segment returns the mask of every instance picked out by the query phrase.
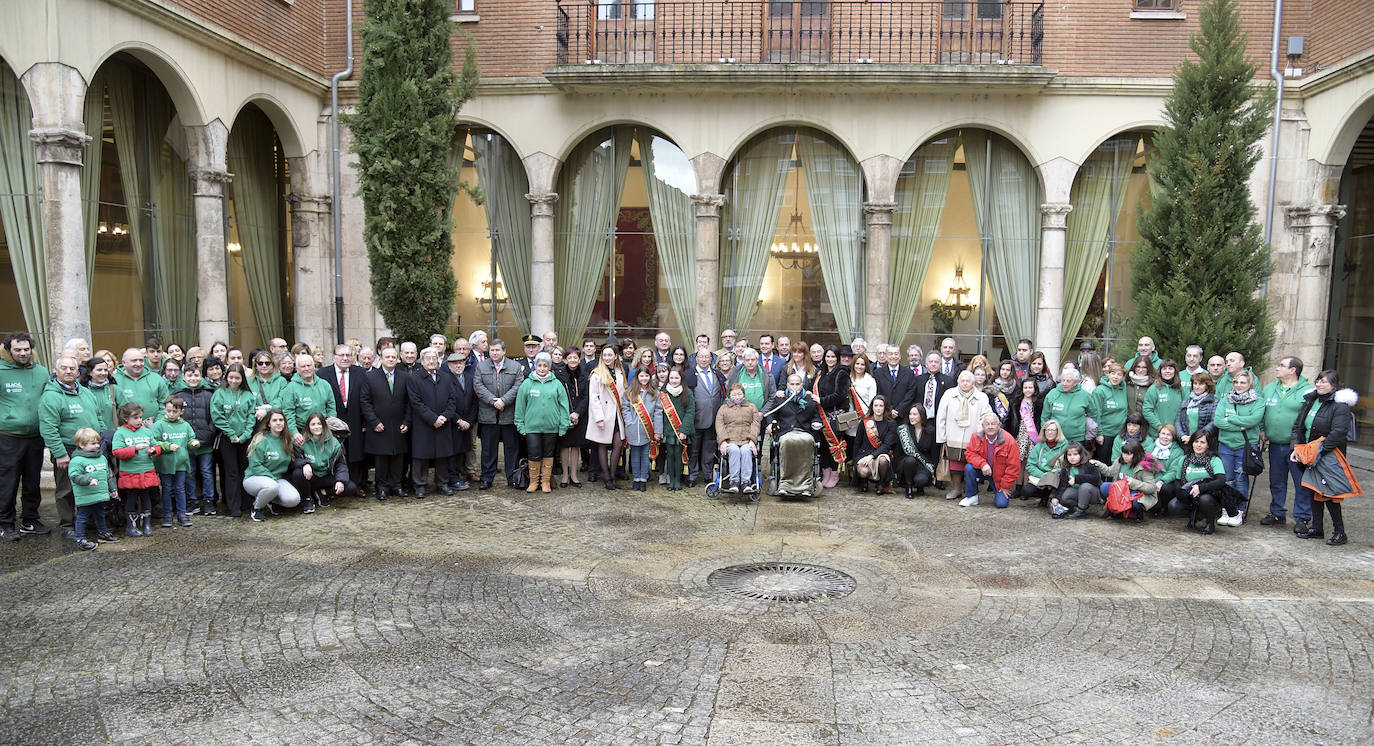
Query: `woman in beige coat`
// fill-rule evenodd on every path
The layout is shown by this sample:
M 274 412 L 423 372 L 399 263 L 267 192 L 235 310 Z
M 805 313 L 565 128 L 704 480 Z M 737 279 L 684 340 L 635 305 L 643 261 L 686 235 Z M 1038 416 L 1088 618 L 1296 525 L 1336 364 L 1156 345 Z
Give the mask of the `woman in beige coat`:
M 944 445 L 944 458 L 947 462 L 951 481 L 951 491 L 946 494 L 946 500 L 956 499 L 963 494 L 962 477 L 965 464 L 964 451 L 972 437 L 979 432 L 983 414 L 992 412 L 985 393 L 976 387 L 973 373 L 966 370 L 959 374 L 957 386 L 945 392 L 938 405 L 936 419 L 937 442 Z
M 753 461 L 760 429 L 760 421 L 758 409 L 746 399 L 743 385 L 736 383 L 729 388 L 729 396 L 717 412 L 715 427 L 720 452 L 726 459 L 726 466 L 722 470 L 727 480 L 721 486 L 721 491 L 738 492 L 752 490 L 754 484 Z
M 623 443 L 624 425 L 622 410 L 626 382 L 618 348 L 609 344 L 602 347 L 598 363 L 589 376 L 588 389 L 587 440 L 595 446 L 605 488 L 612 490 L 619 489 L 615 477 L 615 470 Z

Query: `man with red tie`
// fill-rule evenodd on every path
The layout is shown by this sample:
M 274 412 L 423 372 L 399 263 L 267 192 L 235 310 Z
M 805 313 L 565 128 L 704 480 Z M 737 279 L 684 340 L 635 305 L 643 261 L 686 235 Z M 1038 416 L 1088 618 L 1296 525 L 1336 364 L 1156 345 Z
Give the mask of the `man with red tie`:
M 366 492 L 367 458 L 365 447 L 365 435 L 364 418 L 361 401 L 361 389 L 364 384 L 363 371 L 353 365 L 353 350 L 348 344 L 335 345 L 333 356 L 333 364 L 320 370 L 318 377 L 329 384 L 334 393 L 335 409 L 339 417 L 350 427 L 350 434 L 344 441 L 350 478 L 358 487 L 356 496 L 363 496 Z
M 774 380 L 776 391 L 785 388 L 783 372 L 788 359 L 777 354 L 775 350 L 775 343 L 773 335 L 765 333 L 759 336 L 759 364 Z

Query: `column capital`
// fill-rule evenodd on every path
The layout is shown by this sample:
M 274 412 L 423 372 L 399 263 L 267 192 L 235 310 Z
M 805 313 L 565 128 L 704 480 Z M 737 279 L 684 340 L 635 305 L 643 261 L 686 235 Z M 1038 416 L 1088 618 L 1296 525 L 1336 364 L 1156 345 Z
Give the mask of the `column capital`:
M 719 218 L 719 209 L 723 206 L 725 199 L 723 194 L 707 194 L 697 194 L 691 195 L 691 199 L 695 207 L 695 213 L 697 218 Z
M 322 214 L 330 212 L 332 198 L 328 195 L 319 195 L 297 194 L 293 193 L 287 196 L 287 200 L 293 212 L 305 213 L 305 212 Z
M 554 214 L 554 205 L 559 198 L 558 193 L 548 192 L 542 193 L 529 193 L 525 195 L 526 199 L 531 203 L 531 217 L 552 217 Z
M 80 130 L 62 127 L 50 127 L 30 130 L 29 135 L 36 148 L 36 162 L 41 163 L 60 163 L 80 167 L 83 163 L 84 146 L 93 139 Z
M 224 185 L 231 182 L 233 175 L 225 170 L 192 166 L 187 169 L 191 179 L 193 196 L 198 197 L 219 197 L 223 195 Z
M 1345 205 L 1331 204 L 1316 204 L 1313 205 L 1292 206 L 1285 208 L 1286 223 L 1290 229 L 1303 230 L 1314 228 L 1334 228 L 1339 221 L 1346 215 L 1347 209 Z
M 862 207 L 867 220 L 867 224 L 871 226 L 880 225 L 892 225 L 894 213 L 897 207 L 896 202 L 876 201 L 862 203 Z
M 1067 226 L 1067 216 L 1073 209 L 1072 204 L 1064 202 L 1056 202 L 1052 203 L 1043 203 L 1040 207 L 1042 215 L 1042 229 L 1057 230 L 1065 230 Z

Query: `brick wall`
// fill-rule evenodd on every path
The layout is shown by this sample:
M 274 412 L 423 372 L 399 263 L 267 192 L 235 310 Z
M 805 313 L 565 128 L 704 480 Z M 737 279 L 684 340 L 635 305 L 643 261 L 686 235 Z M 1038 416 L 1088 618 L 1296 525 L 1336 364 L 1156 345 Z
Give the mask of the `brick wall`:
M 1310 28 L 1307 36 L 1305 53 L 1300 63 L 1309 74 L 1315 71 L 1316 64 L 1326 67 L 1374 46 L 1374 0 L 1311 0 Z
M 319 74 L 324 71 L 324 6 L 327 0 L 294 0 L 293 4 L 279 0 L 170 0 L 175 4 L 266 49 L 275 54 Z

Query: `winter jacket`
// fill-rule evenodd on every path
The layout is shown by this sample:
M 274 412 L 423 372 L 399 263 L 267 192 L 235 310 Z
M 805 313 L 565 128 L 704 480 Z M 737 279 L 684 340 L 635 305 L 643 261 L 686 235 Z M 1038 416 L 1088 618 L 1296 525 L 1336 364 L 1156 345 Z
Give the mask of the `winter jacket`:
M 1032 447 L 1025 465 L 1027 475 L 1037 479 L 1059 468 L 1059 459 L 1067 448 L 1068 442 L 1062 438 L 1052 445 L 1043 439 Z
M 458 452 L 454 440 L 452 423 L 457 413 L 457 396 L 454 388 L 457 377 L 441 370 L 436 370 L 433 375 L 422 367 L 407 375 L 406 386 L 411 415 L 410 430 L 410 453 L 414 459 L 446 458 Z M 446 419 L 446 423 L 438 428 L 434 424 L 441 415 Z
M 754 376 L 750 377 L 742 364 L 737 364 L 727 376 L 726 391 L 736 383 L 743 383 L 746 394 L 746 399 L 762 411 L 766 410 L 776 391 L 776 385 L 772 375 L 764 371 L 760 365 L 756 370 Z
M 280 439 L 268 433 L 255 436 L 255 442 L 250 443 L 248 450 L 248 465 L 244 472 L 244 478 L 259 476 L 281 479 L 286 477 L 292 462 L 293 450 L 283 447 Z
M 1150 435 L 1156 434 L 1162 425 L 1175 423 L 1183 399 L 1182 390 L 1157 381 L 1147 391 L 1141 412 L 1149 426 Z
M 817 388 L 819 395 L 819 405 L 830 416 L 842 411 L 846 411 L 852 407 L 849 391 L 851 385 L 849 369 L 841 367 L 837 367 L 827 371 L 820 377 Z
M 56 379 L 51 379 L 44 387 L 37 406 L 39 432 L 53 459 L 65 457 L 75 451 L 74 437 L 77 429 L 90 428 L 100 432 L 101 424 L 98 417 L 99 403 L 92 392 L 77 384 L 70 390 L 63 387 Z
M 1293 385 L 1284 387 L 1280 381 L 1275 380 L 1263 388 L 1261 396 L 1265 404 L 1263 430 L 1267 439 L 1274 444 L 1289 444 L 1298 415 L 1303 406 L 1305 394 L 1313 389 L 1312 384 L 1304 377 L 1299 376 Z
M 550 372 L 546 381 L 540 381 L 533 375 L 527 376 L 519 386 L 515 403 L 514 424 L 521 434 L 537 433 L 556 433 L 561 436 L 566 432 L 570 424 L 570 407 L 565 386 Z
M 624 426 L 622 402 L 626 394 L 626 388 L 623 372 L 619 366 L 613 366 L 611 373 L 614 377 L 615 391 L 603 384 L 595 368 L 589 373 L 588 386 L 587 438 L 592 443 L 611 444 L 616 432 L 624 433 Z
M 7 359 L 0 359 L 0 433 L 18 437 L 36 437 L 39 433 L 39 401 L 50 378 L 50 372 L 42 365 L 20 366 Z
M 215 391 L 211 398 L 211 419 L 215 428 L 227 438 L 246 444 L 251 439 L 256 422 L 255 412 L 260 403 L 260 399 L 255 393 L 244 388 L 234 391 L 226 386 Z
M 112 384 L 115 388 L 116 403 L 120 406 L 132 402 L 142 407 L 145 419 L 155 418 L 162 412 L 164 403 L 170 392 L 166 381 L 160 375 L 145 368 L 139 378 L 133 378 L 121 364 L 112 376 Z
M 1345 452 L 1354 418 L 1348 404 L 1338 400 L 1336 391 L 1324 396 L 1319 396 L 1314 388 L 1305 395 L 1290 437 L 1293 445 L 1311 442 L 1323 437 L 1327 439 L 1322 443 L 1321 453 L 1337 450 Z M 1309 416 L 1314 408 L 1317 410 L 1309 425 Z
M 379 368 L 368 371 L 360 395 L 364 425 L 368 431 L 364 449 L 371 455 L 401 455 L 409 452 L 410 434 L 401 432 L 401 425 L 411 426 L 411 414 L 408 390 L 410 375 L 397 364 L 389 384 L 385 369 Z M 379 433 L 374 430 L 378 424 L 383 425 L 383 432 Z
M 780 436 L 794 429 L 800 429 L 809 434 L 814 434 L 820 432 L 820 428 L 813 428 L 813 423 L 819 424 L 818 412 L 815 400 L 808 391 L 804 390 L 799 396 L 793 399 L 783 398 L 780 408 L 779 403 L 775 398 L 774 403 L 770 404 L 769 409 L 776 408 L 771 417 L 772 421 L 776 426 L 776 433 Z
M 1059 471 L 1059 480 L 1058 485 L 1052 492 L 1052 498 L 1063 500 L 1066 492 L 1071 488 L 1076 489 L 1079 485 L 1090 484 L 1094 486 L 1100 486 L 1102 482 L 1102 476 L 1099 470 L 1090 462 L 1076 466 L 1072 466 L 1066 463 L 1062 465 Z M 1070 477 L 1075 481 L 1071 486 Z
M 1160 467 L 1149 454 L 1145 454 L 1136 466 L 1130 467 L 1117 458 L 1110 465 L 1097 461 L 1090 462 L 1100 471 L 1103 483 L 1113 482 L 1124 474 L 1130 491 L 1140 493 L 1139 502 L 1143 508 L 1148 509 L 1155 507 L 1158 498 L 1157 493 L 1158 471 Z
M 992 479 L 997 490 L 1004 491 L 1010 490 L 1020 476 L 1021 468 L 1019 449 L 1015 438 L 1005 430 L 1000 430 L 991 443 L 985 433 L 980 431 L 972 437 L 965 452 L 965 462 L 980 471 L 990 463 L 992 467 Z M 992 460 L 987 459 L 991 448 Z
M 328 417 L 337 416 L 334 388 L 322 378 L 316 377 L 308 383 L 300 376 L 295 376 L 282 390 L 278 400 L 278 406 L 284 412 L 288 429 L 294 433 L 302 432 L 311 413 L 319 412 Z
M 757 441 L 761 423 L 755 421 L 754 415 L 759 411 L 747 400 L 740 404 L 736 404 L 728 398 L 717 412 L 715 427 L 717 442 L 722 445 L 729 443 L 740 445 Z
M 1140 385 L 1133 382 L 1128 377 L 1123 383 L 1126 392 L 1127 406 L 1128 413 L 1139 413 L 1143 414 L 1145 402 L 1147 401 L 1152 384 Z
M 1112 436 L 1119 433 L 1129 412 L 1129 404 L 1125 384 L 1114 386 L 1105 382 L 1100 384 L 1093 390 L 1093 396 L 1096 401 L 1099 414 L 1093 418 L 1098 422 L 1099 434 L 1103 435 Z
M 75 504 L 80 506 L 104 503 L 116 489 L 116 482 L 112 475 L 108 461 L 101 451 L 89 452 L 78 449 L 72 455 L 66 470 L 71 482 Z
M 478 363 L 473 384 L 479 404 L 478 421 L 483 424 L 514 424 L 516 398 L 524 375 L 524 369 L 515 361 L 504 357 L 499 367 L 489 358 Z M 504 408 L 499 411 L 492 405 L 496 399 L 502 399 Z
M 622 405 L 622 414 L 625 424 L 625 442 L 631 446 L 641 446 L 648 445 L 650 441 L 649 435 L 642 423 L 640 417 L 634 410 L 632 397 L 627 394 Z M 642 390 L 639 397 L 642 402 L 655 435 L 661 436 L 663 432 L 663 420 L 662 409 L 656 393 L 646 396 Z
M 1188 400 L 1185 398 L 1176 417 L 1175 424 L 1179 437 L 1190 436 L 1195 432 L 1214 430 L 1213 421 L 1218 402 L 1217 395 L 1207 394 L 1200 400 L 1196 406 L 1191 408 L 1187 406 Z
M 1043 421 L 1056 420 L 1060 424 L 1065 440 L 1072 442 L 1082 442 L 1087 436 L 1087 418 L 1096 420 L 1101 416 L 1097 397 L 1078 386 L 1067 392 L 1061 385 L 1052 389 L 1045 395 L 1042 416 Z
M 159 486 L 160 482 L 154 467 L 154 459 L 162 452 L 150 428 L 140 425 L 125 424 L 115 430 L 111 442 L 111 453 L 119 460 L 118 471 L 118 486 L 122 489 L 139 489 Z
M 1222 397 L 1214 415 L 1214 423 L 1217 428 L 1220 442 L 1229 448 L 1235 450 L 1242 449 L 1247 436 L 1251 444 L 1258 444 L 1265 412 L 1265 400 L 1257 396 L 1255 401 L 1239 405 L 1232 402 L 1229 395 Z
M 991 411 L 984 393 L 975 389 L 969 408 L 969 418 L 967 424 L 962 426 L 957 423 L 958 402 L 956 400 L 961 393 L 957 386 L 946 391 L 939 404 L 936 420 L 937 441 L 956 448 L 964 448 L 974 435 L 981 430 L 982 415 Z
M 195 387 L 186 387 L 174 391 L 173 395 L 180 397 L 186 405 L 182 417 L 192 428 L 200 446 L 191 449 L 191 454 L 196 455 L 206 453 L 212 450 L 217 429 L 214 424 L 211 412 L 213 398 L 215 390 L 202 384 Z
M 169 421 L 164 417 L 158 419 L 152 427 L 154 437 L 162 449 L 162 453 L 154 459 L 155 469 L 159 474 L 172 474 L 189 470 L 190 442 L 196 439 L 192 426 L 184 419 Z

